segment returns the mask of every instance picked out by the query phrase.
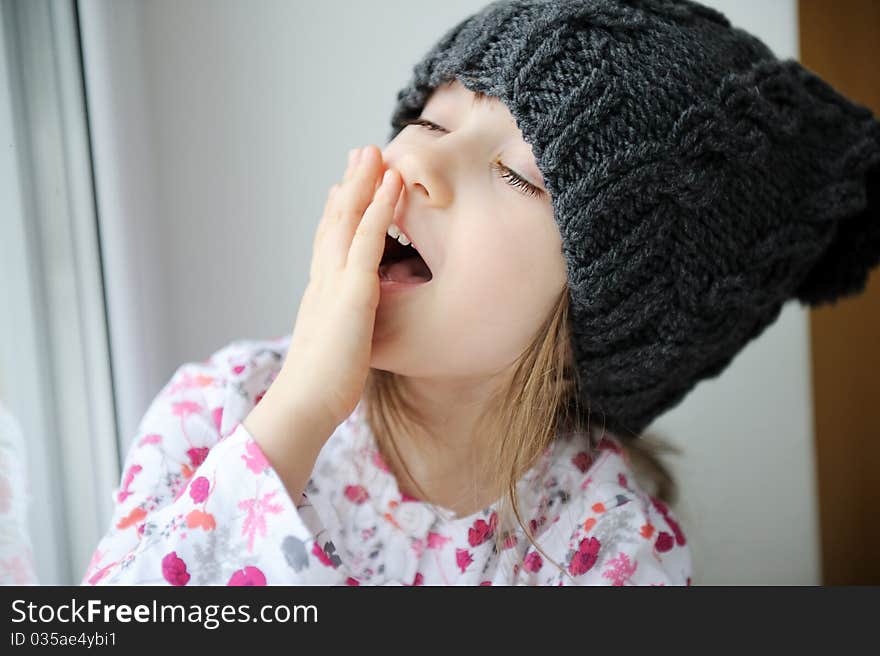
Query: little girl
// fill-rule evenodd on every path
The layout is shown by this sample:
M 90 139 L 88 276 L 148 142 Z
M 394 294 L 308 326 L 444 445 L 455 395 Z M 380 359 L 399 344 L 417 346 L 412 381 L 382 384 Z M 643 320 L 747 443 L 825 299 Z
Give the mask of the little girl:
M 687 585 L 693 581 L 688 541 L 670 507 L 670 479 L 646 442 L 644 430 L 656 416 L 677 404 L 699 380 L 719 374 L 743 346 L 770 325 L 789 298 L 815 304 L 858 292 L 880 257 L 880 122 L 793 60 L 778 61 L 765 45 L 714 10 L 683 0 L 496 1 L 449 30 L 414 68 L 413 79 L 398 93 L 388 145 L 353 150 L 341 181 L 331 187 L 314 239 L 310 276 L 290 337 L 230 343 L 203 362 L 182 365 L 152 403 L 128 452 L 111 525 L 85 572 L 83 584 Z

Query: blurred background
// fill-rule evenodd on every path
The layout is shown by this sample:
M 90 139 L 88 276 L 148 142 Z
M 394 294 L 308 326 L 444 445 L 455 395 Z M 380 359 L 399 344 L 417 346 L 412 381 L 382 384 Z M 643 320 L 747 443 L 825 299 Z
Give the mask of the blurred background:
M 369 143 L 384 146 L 396 95 L 423 54 L 450 26 L 487 4 L 480 0 L 246 1 L 218 0 L 0 0 L 0 351 L 0 582 L 77 585 L 109 520 L 121 463 L 148 404 L 182 362 L 203 360 L 233 339 L 278 337 L 290 331 L 308 275 L 312 240 L 327 189 L 341 177 L 348 149 Z M 789 303 L 773 326 L 745 348 L 719 377 L 700 383 L 680 405 L 657 420 L 652 429 L 681 448 L 682 455 L 669 460 L 681 488 L 677 511 L 694 554 L 695 584 L 880 583 L 879 567 L 870 556 L 877 541 L 878 405 L 876 374 L 880 360 L 880 291 L 875 271 L 865 295 L 813 312 Z M 870 0 L 835 2 L 784 0 L 705 1 L 766 42 L 779 58 L 797 58 L 852 98 L 879 111 L 880 91 L 873 46 L 880 37 L 880 9 Z

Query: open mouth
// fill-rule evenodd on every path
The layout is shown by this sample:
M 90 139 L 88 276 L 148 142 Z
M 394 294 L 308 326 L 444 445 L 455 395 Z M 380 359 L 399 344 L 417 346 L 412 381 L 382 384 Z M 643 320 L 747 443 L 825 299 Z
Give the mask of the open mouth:
M 405 246 L 390 236 L 386 235 L 385 240 L 385 249 L 378 269 L 378 273 L 381 280 L 413 284 L 428 282 L 432 279 L 433 275 L 423 258 L 412 245 Z

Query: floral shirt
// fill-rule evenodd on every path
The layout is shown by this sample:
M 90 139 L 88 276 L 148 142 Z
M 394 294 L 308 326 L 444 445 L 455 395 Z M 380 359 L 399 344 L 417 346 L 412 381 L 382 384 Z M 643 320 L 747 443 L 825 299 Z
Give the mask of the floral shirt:
M 669 508 L 640 489 L 616 440 L 607 433 L 591 457 L 584 436 L 559 435 L 518 483 L 520 511 L 544 552 L 566 570 L 565 576 L 531 544 L 520 527 L 505 535 L 501 550 L 494 545 L 498 503 L 468 516 L 458 517 L 402 493 L 382 458 L 365 418 L 363 401 L 331 435 L 320 452 L 305 489 L 298 499 L 291 498 L 254 438 L 241 423 L 277 375 L 289 345 L 289 336 L 268 340 L 238 340 L 220 349 L 204 362 L 183 364 L 149 406 L 128 452 L 119 487 L 112 491 L 115 507 L 107 534 L 99 541 L 81 584 L 209 585 L 690 585 L 691 557 L 684 534 Z
M 28 523 L 28 519 L 33 511 L 33 502 L 26 464 L 27 460 L 26 441 L 20 424 L 14 415 L 0 401 L 0 585 L 39 585 Z

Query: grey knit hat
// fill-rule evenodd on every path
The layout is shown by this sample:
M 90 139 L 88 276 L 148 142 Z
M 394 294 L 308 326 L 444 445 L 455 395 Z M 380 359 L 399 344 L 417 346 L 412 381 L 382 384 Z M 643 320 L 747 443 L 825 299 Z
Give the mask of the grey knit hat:
M 775 320 L 788 298 L 815 305 L 864 290 L 869 270 L 880 261 L 880 124 L 868 108 L 850 101 L 796 60 L 778 60 L 762 41 L 733 25 L 718 11 L 687 0 L 516 0 L 493 2 L 448 30 L 413 69 L 411 81 L 398 93 L 389 142 L 410 120 L 418 117 L 433 88 L 456 77 L 466 87 L 501 99 L 532 149 L 550 195 L 563 243 L 571 305 L 570 319 L 580 399 L 596 421 L 619 434 L 640 434 L 659 414 L 678 404 L 700 380 L 717 376 L 744 346 Z

